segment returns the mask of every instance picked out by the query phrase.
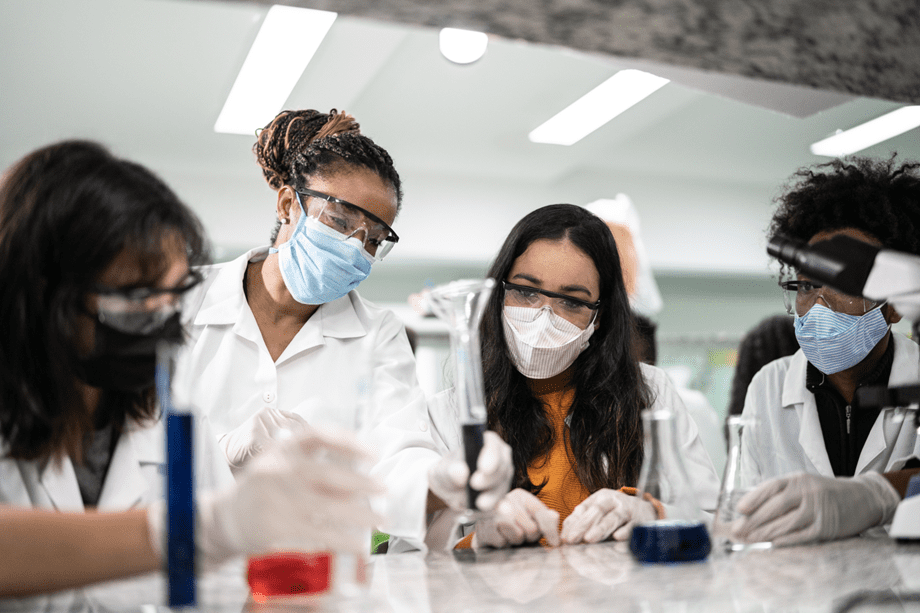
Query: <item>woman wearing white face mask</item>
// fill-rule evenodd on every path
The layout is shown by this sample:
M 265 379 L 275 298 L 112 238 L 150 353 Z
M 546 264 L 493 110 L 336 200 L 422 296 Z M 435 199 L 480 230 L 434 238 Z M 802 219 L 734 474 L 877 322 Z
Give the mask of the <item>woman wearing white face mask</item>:
M 438 479 L 462 462 L 441 457 L 439 446 L 433 438 L 424 397 L 415 375 L 415 362 L 402 323 L 390 312 L 366 301 L 354 290 L 399 240 L 393 226 L 402 201 L 401 180 L 387 151 L 363 134 L 354 118 L 343 112 L 283 111 L 261 131 L 253 149 L 266 181 L 276 194 L 273 202 L 277 221 L 269 245 L 252 250 L 235 260 L 205 269 L 202 294 L 192 298 L 191 340 L 183 368 L 196 384 L 192 401 L 208 415 L 231 467 L 237 471 L 283 431 L 325 426 L 355 428 L 357 388 L 371 375 L 369 413 L 364 419 L 381 457 L 371 474 L 388 489 L 388 522 L 378 528 L 419 547 L 425 534 L 426 509 L 442 507 L 464 492 L 465 480 Z M 478 471 L 474 477 L 484 490 L 508 491 L 495 471 Z M 504 443 L 491 436 L 483 457 L 491 457 Z
M 641 364 L 632 351 L 633 322 L 615 244 L 608 227 L 598 218 L 581 207 L 562 204 L 540 208 L 519 221 L 506 240 L 488 274 L 502 283 L 488 303 L 482 326 L 482 353 L 489 428 L 499 433 L 512 447 L 515 476 L 512 491 L 499 503 L 493 516 L 480 520 L 461 545 L 504 547 L 544 539 L 548 544 L 595 542 L 609 538 L 626 539 L 636 521 L 655 519 L 664 509 L 633 496 L 643 458 L 642 409 L 665 405 L 676 412 L 679 442 L 703 509 L 715 508 L 719 480 L 698 436 L 696 428 L 662 370 Z

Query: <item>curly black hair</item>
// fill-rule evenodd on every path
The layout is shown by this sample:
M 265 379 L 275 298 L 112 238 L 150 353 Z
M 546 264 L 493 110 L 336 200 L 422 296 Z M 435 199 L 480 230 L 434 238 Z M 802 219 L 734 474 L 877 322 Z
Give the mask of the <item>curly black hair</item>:
M 897 163 L 896 154 L 885 160 L 853 156 L 801 169 L 794 174 L 778 198 L 779 206 L 772 219 L 768 234 L 768 241 L 781 234 L 807 243 L 816 233 L 847 228 L 858 229 L 878 239 L 886 248 L 920 255 L 920 162 Z
M 350 114 L 332 109 L 328 114 L 311 109 L 282 111 L 271 122 L 258 132 L 257 141 L 253 147 L 257 162 L 262 169 L 264 178 L 273 189 L 278 190 L 287 184 L 299 191 L 309 187 L 311 177 L 332 175 L 341 172 L 347 172 L 350 166 L 363 167 L 373 172 L 392 186 L 396 196 L 398 214 L 402 200 L 402 184 L 389 153 L 361 132 L 359 123 Z M 277 221 L 271 233 L 271 244 L 275 243 L 281 223 Z

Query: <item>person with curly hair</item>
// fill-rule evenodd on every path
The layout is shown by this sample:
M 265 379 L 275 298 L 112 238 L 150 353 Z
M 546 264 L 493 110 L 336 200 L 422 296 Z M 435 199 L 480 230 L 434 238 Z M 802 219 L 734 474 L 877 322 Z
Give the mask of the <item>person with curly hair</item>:
M 769 363 L 754 376 L 746 395 L 743 414 L 750 426 L 745 429 L 743 468 L 755 481 L 779 477 L 763 484 L 741 501 L 742 511 L 751 515 L 738 532 L 743 538 L 789 544 L 854 535 L 871 526 L 888 522 L 902 494 L 906 476 L 920 459 L 920 441 L 911 420 L 904 420 L 893 409 L 855 406 L 856 389 L 865 386 L 897 386 L 920 381 L 920 351 L 915 343 L 890 329 L 902 317 L 892 305 L 845 294 L 796 272 L 796 276 L 781 282 L 787 311 L 794 317 L 795 336 L 801 348 L 794 354 Z M 879 247 L 920 255 L 920 163 L 853 157 L 798 171 L 785 191 L 770 226 L 769 239 L 781 235 L 814 245 L 838 236 L 848 236 Z
M 270 442 L 288 432 L 318 427 L 365 428 L 380 450 L 372 474 L 388 488 L 388 520 L 377 529 L 393 536 L 389 551 L 422 546 L 426 531 L 426 512 L 463 503 L 467 479 L 482 492 L 477 504 L 485 511 L 507 490 L 510 479 L 510 452 L 494 433 L 487 436 L 477 471 L 470 477 L 464 461 L 449 456 L 432 428 L 425 397 L 417 381 L 415 362 L 403 325 L 394 314 L 363 299 L 355 289 L 401 240 L 393 227 L 402 202 L 402 183 L 388 152 L 363 133 L 357 121 L 346 112 L 282 111 L 259 132 L 253 150 L 266 182 L 275 191 L 272 205 L 276 219 L 268 245 L 251 250 L 235 260 L 207 268 L 201 294 L 192 298 L 191 338 L 183 367 L 195 382 L 192 401 L 210 417 L 229 466 L 237 472 Z

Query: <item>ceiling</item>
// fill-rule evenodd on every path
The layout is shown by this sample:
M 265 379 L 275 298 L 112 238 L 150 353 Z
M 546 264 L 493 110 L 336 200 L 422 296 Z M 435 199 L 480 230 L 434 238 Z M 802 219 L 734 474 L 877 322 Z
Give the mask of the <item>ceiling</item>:
M 626 60 L 492 36 L 485 58 L 470 66 L 453 65 L 438 54 L 436 29 L 340 15 L 287 101 L 286 108 L 346 109 L 357 117 L 366 133 L 390 151 L 406 184 L 405 208 L 396 226 L 403 240 L 388 261 L 433 262 L 487 261 L 517 218 L 540 205 L 563 201 L 583 203 L 625 191 L 638 208 L 652 264 L 659 270 L 755 272 L 764 270 L 763 233 L 778 188 L 798 166 L 824 161 L 809 153 L 809 143 L 878 116 L 904 104 L 709 73 L 646 61 Z M 273 221 L 273 197 L 252 159 L 252 137 L 214 133 L 213 125 L 268 8 L 265 4 L 179 0 L 0 0 L 0 165 L 4 168 L 32 149 L 61 138 L 78 137 L 97 139 L 158 171 L 202 217 L 216 245 L 227 255 L 265 242 Z M 621 68 L 639 65 L 672 79 L 671 83 L 572 147 L 533 144 L 527 140 L 528 132 Z M 863 152 L 884 157 L 895 149 L 904 157 L 920 159 L 920 131 L 914 130 Z

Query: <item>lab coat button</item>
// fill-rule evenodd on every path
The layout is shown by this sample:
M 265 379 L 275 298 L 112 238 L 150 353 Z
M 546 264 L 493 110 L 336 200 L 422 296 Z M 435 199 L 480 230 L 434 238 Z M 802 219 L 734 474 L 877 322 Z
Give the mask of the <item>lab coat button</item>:
M 266 403 L 271 403 L 275 399 L 275 395 L 271 392 L 270 391 L 263 394 L 263 398 Z
M 419 429 L 423 432 L 427 431 L 428 429 L 428 425 L 426 421 L 424 420 L 420 420 L 419 423 Z

